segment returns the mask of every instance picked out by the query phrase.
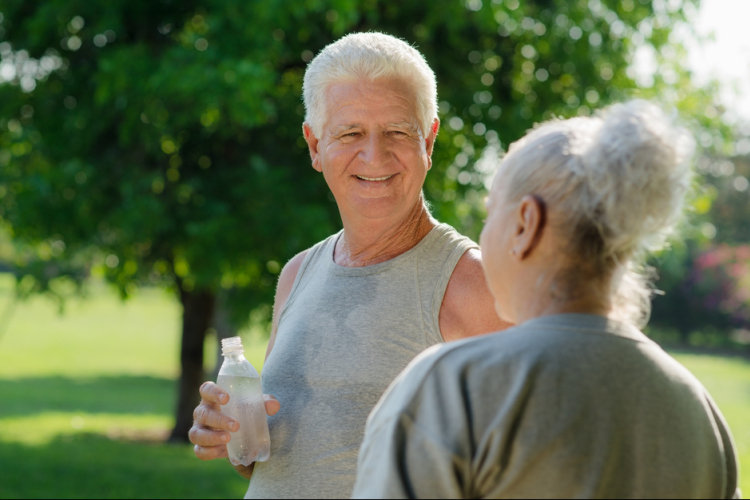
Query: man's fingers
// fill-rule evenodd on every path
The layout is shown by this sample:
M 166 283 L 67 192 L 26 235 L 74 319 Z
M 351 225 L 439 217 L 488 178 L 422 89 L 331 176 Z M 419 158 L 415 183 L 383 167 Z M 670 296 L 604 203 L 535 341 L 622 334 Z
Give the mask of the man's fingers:
M 267 415 L 272 416 L 276 414 L 280 409 L 280 404 L 278 400 L 274 396 L 265 394 L 264 397 L 265 404 L 265 408 Z
M 226 446 L 222 446 L 204 447 L 199 445 L 195 445 L 194 452 L 197 457 L 202 460 L 212 460 L 217 459 L 224 458 L 228 456 L 228 454 Z
M 235 432 L 239 429 L 239 422 L 232 418 L 222 413 L 203 401 L 194 411 L 194 417 L 196 424 L 216 430 L 221 430 Z
M 200 394 L 203 400 L 207 402 L 221 405 L 226 404 L 229 400 L 229 394 L 214 383 L 209 381 L 204 383 L 200 388 Z
M 200 425 L 194 425 L 189 432 L 189 438 L 192 443 L 204 447 L 210 447 L 225 446 L 231 439 L 231 435 L 229 432 L 213 430 Z

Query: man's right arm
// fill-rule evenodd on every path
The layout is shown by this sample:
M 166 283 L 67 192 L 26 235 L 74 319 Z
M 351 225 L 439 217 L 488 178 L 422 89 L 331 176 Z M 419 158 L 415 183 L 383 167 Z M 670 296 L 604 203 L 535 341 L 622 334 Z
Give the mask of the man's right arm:
M 221 405 L 225 404 L 230 400 L 228 394 L 212 382 L 206 382 L 200 388 L 201 402 L 194 412 L 194 424 L 189 433 L 190 440 L 195 446 L 194 450 L 197 457 L 203 460 L 210 460 L 227 457 L 226 443 L 231 439 L 231 432 L 236 432 L 240 426 L 237 421 L 221 413 Z M 286 264 L 279 277 L 274 304 L 272 330 L 266 354 L 267 359 L 273 347 L 276 337 L 280 315 L 291 293 L 293 285 L 303 261 L 308 252 L 307 250 L 297 255 Z M 270 417 L 280 410 L 280 403 L 272 396 L 265 395 L 266 412 Z M 252 476 L 254 464 L 248 466 L 233 466 L 239 474 L 248 479 Z

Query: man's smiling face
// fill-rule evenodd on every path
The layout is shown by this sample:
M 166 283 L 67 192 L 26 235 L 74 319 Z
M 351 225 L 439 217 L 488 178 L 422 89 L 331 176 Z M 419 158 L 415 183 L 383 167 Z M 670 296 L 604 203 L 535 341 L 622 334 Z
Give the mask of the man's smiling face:
M 336 83 L 329 88 L 326 95 L 327 122 L 322 126 L 322 137 L 316 139 L 306 127 L 306 134 L 311 150 L 314 168 L 322 172 L 338 204 L 342 217 L 351 216 L 372 219 L 403 216 L 411 210 L 419 198 L 426 175 L 431 166 L 431 153 L 437 129 L 437 120 L 427 136 L 421 131 L 417 119 L 416 98 L 413 91 L 402 80 L 384 79 L 371 82 Z

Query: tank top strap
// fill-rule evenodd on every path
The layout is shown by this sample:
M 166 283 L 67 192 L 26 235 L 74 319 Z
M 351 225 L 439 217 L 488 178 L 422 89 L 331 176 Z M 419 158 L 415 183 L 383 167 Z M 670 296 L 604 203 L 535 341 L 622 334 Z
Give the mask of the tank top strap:
M 468 250 L 479 248 L 477 244 L 469 238 L 462 235 L 449 225 L 445 224 L 440 224 L 432 230 L 438 233 L 437 237 L 419 255 L 417 261 L 417 273 L 422 315 L 422 321 L 425 331 L 427 345 L 433 345 L 444 341 L 439 327 L 439 313 L 449 281 L 459 261 Z
M 293 284 L 292 289 L 279 317 L 279 323 L 287 310 L 291 308 L 303 288 L 314 280 L 315 275 L 326 271 L 328 263 L 325 258 L 332 259 L 334 246 L 344 229 L 321 241 L 309 249 L 301 265 Z

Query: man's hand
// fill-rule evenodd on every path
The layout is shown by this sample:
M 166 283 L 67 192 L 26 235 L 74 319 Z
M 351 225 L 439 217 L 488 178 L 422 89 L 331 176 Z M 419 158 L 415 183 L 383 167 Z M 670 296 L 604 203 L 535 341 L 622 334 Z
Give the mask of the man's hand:
M 190 440 L 195 446 L 194 450 L 197 457 L 203 460 L 211 460 L 228 457 L 226 444 L 231 440 L 231 433 L 239 430 L 239 421 L 221 413 L 221 406 L 229 403 L 229 395 L 222 389 L 212 382 L 206 382 L 200 387 L 201 402 L 194 412 L 194 424 L 189 433 Z M 280 403 L 272 396 L 264 394 L 266 413 L 270 416 L 274 415 L 280 410 Z

